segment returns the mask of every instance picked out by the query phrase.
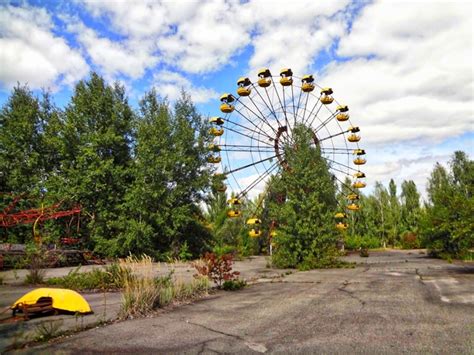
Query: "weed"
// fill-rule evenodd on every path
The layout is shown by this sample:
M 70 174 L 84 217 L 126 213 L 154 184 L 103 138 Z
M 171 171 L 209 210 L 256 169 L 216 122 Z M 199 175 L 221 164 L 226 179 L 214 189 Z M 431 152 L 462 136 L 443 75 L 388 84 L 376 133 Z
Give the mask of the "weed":
M 236 279 L 234 280 L 227 280 L 223 282 L 222 288 L 227 291 L 232 291 L 239 290 L 243 288 L 247 285 L 246 281 L 241 279 Z
M 192 299 L 206 293 L 209 288 L 209 280 L 205 277 L 197 277 L 192 282 L 188 283 L 173 280 L 174 271 L 172 271 L 165 276 L 157 277 L 153 277 L 153 266 L 152 259 L 145 255 L 140 258 L 130 257 L 121 262 L 121 268 L 125 270 L 130 270 L 123 279 L 124 280 L 123 299 L 121 314 L 123 318 L 139 316 L 144 316 L 152 312 L 157 308 L 166 306 L 176 301 L 184 301 Z
M 46 284 L 77 290 L 94 289 L 109 290 L 123 288 L 123 280 L 130 271 L 125 269 L 122 269 L 118 263 L 114 263 L 103 268 L 105 269 L 98 268 L 88 272 L 80 272 L 80 266 L 70 271 L 66 276 L 60 277 L 54 277 L 46 280 Z
M 217 284 L 218 288 L 221 288 L 224 281 L 232 280 L 236 278 L 240 273 L 236 271 L 232 271 L 233 256 L 230 254 L 226 254 L 219 256 L 214 253 L 206 253 L 200 261 L 193 263 L 193 265 L 201 276 L 206 276 Z
M 56 320 L 58 321 L 53 321 L 43 322 L 36 326 L 35 331 L 35 338 L 34 336 L 35 341 L 40 342 L 44 342 L 56 337 L 61 334 L 60 333 L 60 329 L 63 323 L 63 320 Z

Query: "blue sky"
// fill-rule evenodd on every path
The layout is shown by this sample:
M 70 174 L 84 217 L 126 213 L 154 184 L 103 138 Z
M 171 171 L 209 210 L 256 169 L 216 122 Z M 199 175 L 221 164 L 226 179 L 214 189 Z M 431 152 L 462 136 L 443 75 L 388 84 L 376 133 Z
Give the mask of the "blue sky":
M 222 92 L 235 92 L 237 77 L 248 76 L 254 81 L 258 68 L 269 67 L 275 75 L 284 67 L 291 67 L 296 76 L 313 73 L 318 85 L 333 87 L 335 99 L 350 105 L 351 120 L 361 128 L 361 147 L 366 149 L 368 164 L 364 167 L 370 186 L 377 180 L 387 183 L 391 176 L 400 184 L 404 179 L 412 179 L 424 190 L 426 179 L 435 161 L 446 163 L 454 150 L 461 149 L 473 156 L 474 127 L 473 102 L 473 4 L 467 1 L 414 2 L 404 1 L 224 1 L 176 1 L 172 2 L 140 1 L 77 1 L 0 1 L 0 103 L 4 103 L 14 83 L 26 83 L 37 92 L 42 88 L 50 88 L 59 107 L 67 104 L 74 84 L 89 75 L 90 71 L 97 71 L 110 82 L 118 80 L 126 87 L 131 103 L 135 105 L 144 92 L 154 86 L 164 96 L 175 99 L 181 87 L 190 92 L 201 113 L 207 115 L 218 115 L 219 97 Z

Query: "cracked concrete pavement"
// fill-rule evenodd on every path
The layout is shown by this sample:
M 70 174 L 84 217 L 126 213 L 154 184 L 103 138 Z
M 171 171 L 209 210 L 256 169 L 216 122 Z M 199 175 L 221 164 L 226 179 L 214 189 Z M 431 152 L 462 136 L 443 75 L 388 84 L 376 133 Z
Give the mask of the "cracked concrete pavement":
M 473 354 L 474 350 L 474 267 L 473 263 L 449 263 L 429 258 L 417 251 L 386 251 L 372 253 L 368 259 L 353 255 L 345 259 L 360 263 L 353 269 L 314 270 L 294 273 L 286 277 L 256 284 L 238 292 L 219 292 L 197 302 L 161 312 L 155 317 L 125 321 L 84 332 L 37 347 L 22 350 L 33 353 L 152 353 L 156 354 L 271 353 L 361 353 L 368 354 L 428 353 Z M 251 262 L 263 263 L 261 257 Z

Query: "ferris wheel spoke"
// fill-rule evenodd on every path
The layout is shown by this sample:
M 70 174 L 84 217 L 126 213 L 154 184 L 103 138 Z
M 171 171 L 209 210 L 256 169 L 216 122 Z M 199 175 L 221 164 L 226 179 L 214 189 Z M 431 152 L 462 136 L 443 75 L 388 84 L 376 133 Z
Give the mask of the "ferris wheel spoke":
M 326 160 L 336 164 L 347 168 L 354 171 L 358 171 L 358 169 L 356 169 L 350 166 L 336 161 L 326 157 L 322 157 Z M 337 169 L 333 167 L 331 167 L 334 169 Z
M 277 87 L 274 82 L 273 77 L 271 77 L 272 85 L 277 96 L 281 108 L 282 108 L 285 119 L 285 122 L 288 129 L 291 130 L 288 119 L 286 110 L 286 106 L 284 96 L 284 86 L 282 86 L 283 94 L 283 104 L 278 92 Z
M 249 164 L 233 169 L 226 173 L 227 174 L 232 174 L 238 171 L 240 171 L 251 167 L 255 165 L 268 161 L 278 157 L 275 155 L 270 157 L 269 157 L 256 162 L 253 162 Z
M 314 111 L 318 106 L 319 103 L 320 105 L 320 106 L 317 111 L 313 118 L 313 122 L 317 116 L 322 105 L 318 97 L 318 99 L 314 105 L 313 106 L 307 118 L 307 121 L 304 121 L 303 124 L 304 124 L 308 123 L 311 118 Z M 311 124 L 310 124 L 306 126 L 311 127 L 312 121 Z
M 337 181 L 342 185 L 344 185 L 344 187 L 346 187 L 349 191 L 353 193 L 358 194 L 358 192 L 353 189 L 352 186 L 349 185 L 342 181 L 338 178 L 336 177 L 338 176 L 334 176 Z M 349 175 L 348 173 L 347 175 Z
M 259 127 L 239 111 L 240 110 L 235 109 L 235 111 L 247 121 L 251 124 L 257 129 L 265 136 L 268 138 L 272 139 L 272 137 L 265 132 Z
M 275 112 L 270 107 L 265 100 L 261 94 L 258 90 L 256 90 L 257 94 L 258 94 L 262 101 L 270 112 L 275 118 L 278 124 L 278 126 L 282 126 L 281 125 Z M 265 92 L 267 92 L 266 89 L 265 87 Z M 267 95 L 268 97 L 268 92 Z
M 300 90 L 298 101 L 298 103 L 296 107 L 296 111 L 295 118 L 298 117 L 299 108 L 300 108 L 299 106 L 300 104 L 302 92 L 302 90 Z
M 238 102 L 240 103 L 248 110 L 253 113 L 256 117 L 260 118 L 275 134 L 276 132 L 276 131 L 274 127 L 268 122 L 264 115 L 256 104 L 253 100 L 251 96 L 248 96 L 249 99 L 253 104 L 259 113 L 261 115 L 256 114 L 253 110 L 243 103 L 243 102 L 239 97 Z
M 268 168 L 267 168 L 263 174 L 258 177 L 251 183 L 240 193 L 239 194 L 237 198 L 240 197 L 245 196 L 248 192 L 269 175 L 278 167 L 278 162 L 277 162 L 273 164 Z
M 321 139 L 319 139 L 319 143 L 320 142 L 336 137 L 344 134 L 348 132 L 346 131 L 342 131 L 333 135 L 331 135 Z
M 331 120 L 335 118 L 337 113 L 332 113 L 330 116 L 323 121 L 322 121 L 320 125 L 316 128 L 315 129 L 316 132 L 320 130 L 322 128 L 326 126 Z
M 311 123 L 310 122 L 309 126 L 310 128 L 313 124 L 316 118 L 318 118 L 318 115 L 322 107 L 325 106 L 325 105 L 321 103 L 321 104 L 316 112 L 312 118 Z M 308 121 L 309 119 L 310 115 L 309 117 L 308 115 Z M 316 105 L 318 104 L 317 102 Z
M 262 141 L 256 138 L 246 134 L 238 131 L 234 129 L 227 126 L 223 126 L 224 128 L 238 134 L 246 137 L 252 140 L 256 140 L 260 142 L 269 146 L 273 146 L 273 145 L 267 142 Z M 249 128 L 236 123 L 231 121 L 227 120 L 227 122 L 237 125 L 249 130 L 250 132 L 254 132 L 255 133 L 254 131 L 249 129 Z
M 307 106 L 310 94 L 309 96 L 309 94 L 308 92 L 306 96 L 305 107 L 304 105 L 302 120 L 301 120 L 304 125 L 306 110 Z

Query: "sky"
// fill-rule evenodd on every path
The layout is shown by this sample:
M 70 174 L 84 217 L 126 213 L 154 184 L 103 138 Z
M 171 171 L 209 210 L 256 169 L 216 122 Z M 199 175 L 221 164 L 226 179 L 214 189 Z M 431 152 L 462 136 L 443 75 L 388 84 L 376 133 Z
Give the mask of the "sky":
M 376 180 L 386 184 L 393 177 L 399 186 L 404 179 L 414 180 L 423 194 L 427 179 L 436 161 L 446 165 L 455 150 L 463 150 L 474 157 L 473 4 L 469 1 L 243 1 L 96 1 L 86 0 L 64 1 L 0 1 L 0 105 L 6 101 L 12 87 L 19 83 L 27 83 L 38 95 L 44 87 L 53 92 L 57 106 L 64 107 L 68 102 L 75 83 L 88 77 L 91 71 L 96 71 L 109 82 L 119 81 L 126 87 L 131 104 L 135 106 L 144 92 L 155 86 L 161 96 L 176 100 L 182 87 L 190 93 L 200 112 L 206 116 L 219 115 L 219 96 L 225 92 L 235 92 L 237 79 L 243 75 L 255 80 L 258 69 L 268 66 L 276 76 L 281 68 L 290 67 L 296 77 L 312 73 L 318 86 L 334 88 L 334 98 L 350 106 L 351 121 L 361 128 L 362 139 L 359 146 L 366 150 L 368 163 L 364 167 L 370 191 Z

